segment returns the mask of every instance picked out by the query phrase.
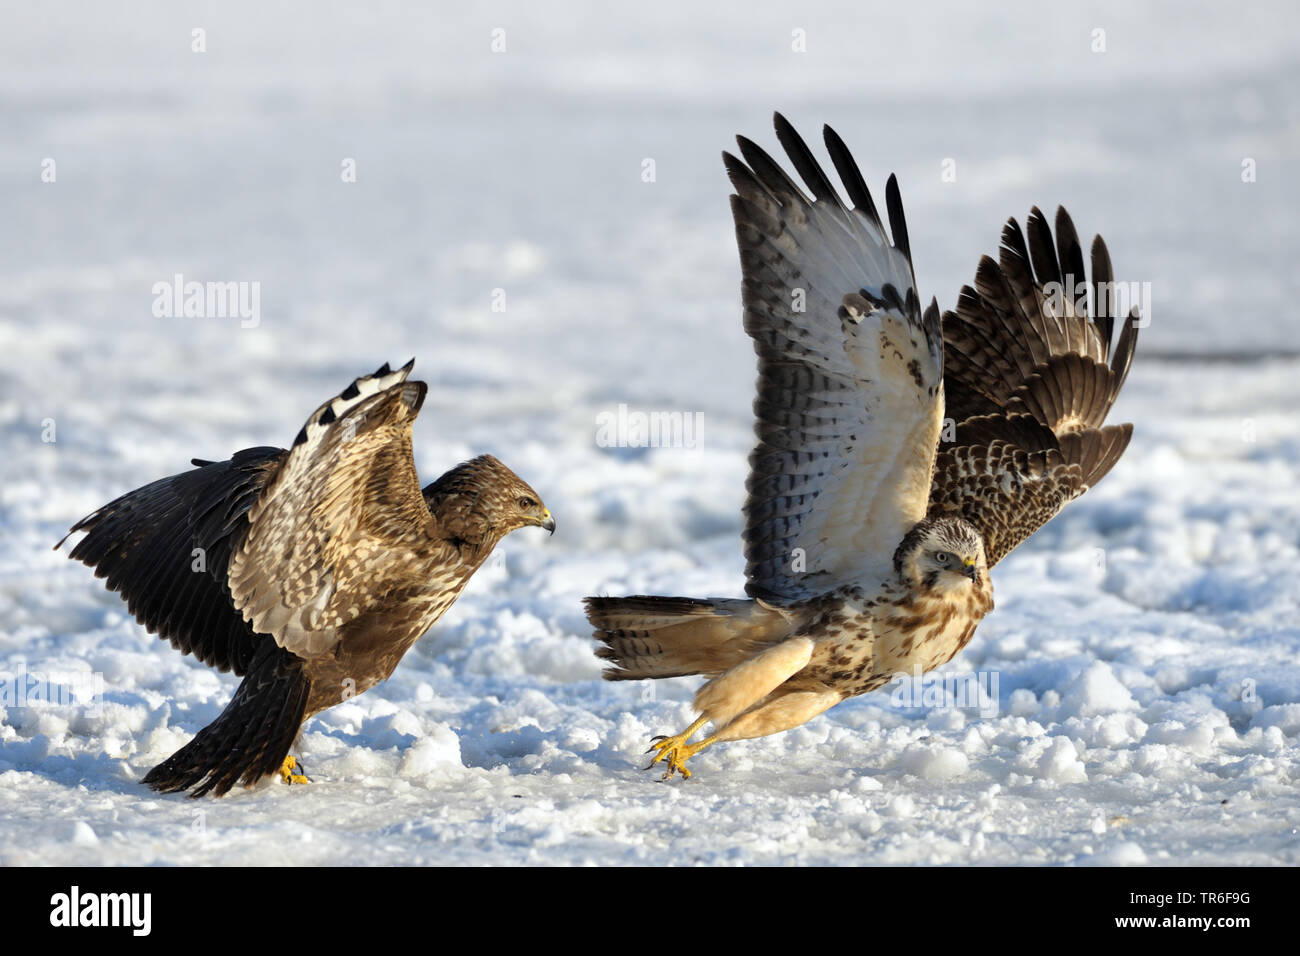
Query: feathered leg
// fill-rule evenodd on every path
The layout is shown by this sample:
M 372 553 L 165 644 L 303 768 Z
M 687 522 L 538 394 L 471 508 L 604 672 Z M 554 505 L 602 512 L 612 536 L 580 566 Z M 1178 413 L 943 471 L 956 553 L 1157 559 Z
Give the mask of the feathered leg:
M 774 734 L 800 725 L 817 716 L 844 699 L 844 695 L 837 691 L 796 691 L 760 704 L 726 724 L 707 740 L 711 743 L 754 738 Z
M 651 750 L 658 752 L 649 766 L 662 761 L 667 761 L 664 779 L 668 779 L 676 772 L 688 779 L 691 775 L 685 764 L 686 760 L 721 739 L 738 739 L 716 735 L 690 745 L 688 739 L 708 721 L 725 728 L 762 701 L 778 687 L 808 664 L 814 646 L 812 639 L 800 637 L 787 640 L 734 667 L 708 683 L 697 693 L 694 704 L 701 716 L 682 733 L 671 737 L 656 738 Z M 809 713 L 800 723 L 814 715 Z M 747 734 L 743 736 L 757 736 L 762 734 Z

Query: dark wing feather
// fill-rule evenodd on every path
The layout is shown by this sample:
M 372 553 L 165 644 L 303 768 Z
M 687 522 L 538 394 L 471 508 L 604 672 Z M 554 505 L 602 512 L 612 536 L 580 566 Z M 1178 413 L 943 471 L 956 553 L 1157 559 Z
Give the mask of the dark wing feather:
M 285 450 L 261 446 L 239 452 L 226 462 L 207 462 L 191 471 L 164 478 L 119 497 L 75 524 L 69 533 L 86 532 L 69 556 L 90 566 L 110 590 L 121 593 L 133 615 L 148 631 L 168 640 L 175 648 L 221 670 L 244 674 L 263 635 L 256 634 L 234 607 L 226 580 L 231 551 L 241 543 L 248 527 L 248 511 L 284 459 Z
M 1092 276 L 1088 277 L 1075 227 L 1064 209 L 1057 209 L 1055 240 L 1045 216 L 1035 207 L 1027 220 L 1028 241 L 1013 218 L 1004 227 L 998 262 L 983 256 L 972 287 L 963 287 L 956 310 L 943 315 L 944 377 L 948 416 L 956 423 L 955 439 L 939 448 L 931 494 L 931 514 L 956 511 L 983 532 L 990 567 L 1109 471 L 1127 446 L 1133 427 L 1103 425 L 1125 380 L 1136 344 L 1137 310 L 1126 319 L 1119 341 L 1112 347 L 1115 296 L 1108 294 L 1113 277 L 1107 248 L 1098 236 L 1091 248 Z

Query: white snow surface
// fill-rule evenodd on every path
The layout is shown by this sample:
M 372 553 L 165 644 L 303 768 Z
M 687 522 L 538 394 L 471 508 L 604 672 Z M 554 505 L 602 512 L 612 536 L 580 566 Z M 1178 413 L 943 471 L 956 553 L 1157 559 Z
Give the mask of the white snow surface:
M 172 4 L 9 6 L 0 35 L 0 383 L 0 672 L 91 674 L 104 682 L 98 706 L 0 706 L 0 864 L 1252 864 L 1300 862 L 1300 359 L 1296 359 L 1300 183 L 1299 18 L 1294 5 L 1119 4 L 867 5 L 845 1 L 807 5 L 489 5 L 472 10 Z M 1113 420 L 1135 422 L 1133 444 L 1112 474 L 995 569 L 997 609 L 943 674 L 997 677 L 984 711 L 876 692 L 779 736 L 718 746 L 693 759 L 694 778 L 664 784 L 644 768 L 649 736 L 685 727 L 699 680 L 604 683 L 579 603 L 584 594 L 741 595 L 740 536 L 755 359 L 740 322 L 739 275 L 720 153 L 740 131 L 776 152 L 769 113 L 782 109 L 820 153 L 820 123 L 838 128 L 878 194 L 889 171 L 899 172 L 921 290 L 949 308 L 1008 216 L 1065 203 L 1082 235 L 1105 234 L 1119 277 L 1152 282 L 1153 314 Z M 543 494 L 559 530 L 514 533 L 387 683 L 310 721 L 301 742 L 311 785 L 264 784 L 213 801 L 152 794 L 138 780 L 220 713 L 237 684 L 149 636 L 90 572 L 50 548 L 76 520 L 127 489 L 250 445 L 289 443 L 309 412 L 357 375 L 413 356 L 430 393 L 414 435 L 423 480 L 478 452 L 494 452 Z M 261 319 L 155 317 L 151 287 L 180 273 L 188 280 L 260 282 Z M 619 408 L 702 415 L 698 448 L 601 447 L 596 422 Z M 493 28 L 505 29 L 506 53 L 490 53 Z M 207 53 L 191 52 L 193 28 L 205 28 Z M 341 182 L 344 160 L 356 160 L 357 183 Z

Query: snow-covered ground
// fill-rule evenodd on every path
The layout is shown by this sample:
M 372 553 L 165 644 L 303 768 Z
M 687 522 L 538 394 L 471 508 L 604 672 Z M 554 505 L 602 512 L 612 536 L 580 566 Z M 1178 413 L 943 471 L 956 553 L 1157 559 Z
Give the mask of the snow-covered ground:
M 957 2 L 876 11 L 848 1 L 783 7 L 659 5 L 634 14 L 593 3 L 448 12 L 313 5 L 311 16 L 252 5 L 7 6 L 0 36 L 0 578 L 0 672 L 99 674 L 104 689 L 97 707 L 0 707 L 0 863 L 1300 863 L 1300 379 L 1297 253 L 1300 249 L 1300 59 L 1294 6 L 1078 5 L 1052 16 L 1029 2 L 983 12 Z M 603 683 L 579 605 L 586 593 L 741 594 L 740 527 L 754 361 L 740 323 L 737 264 L 719 154 L 739 131 L 774 149 L 774 107 L 815 140 L 822 121 L 837 126 L 874 186 L 899 172 L 921 287 L 948 308 L 1009 215 L 1066 204 L 1082 234 L 1105 233 L 1120 277 L 1152 283 L 1152 320 L 1113 420 L 1135 422 L 1134 442 L 1114 473 L 996 569 L 997 609 L 946 672 L 996 678 L 995 711 L 906 703 L 888 690 L 848 702 L 790 733 L 706 751 L 684 784 L 643 772 L 648 737 L 685 726 L 696 681 Z M 72 522 L 122 491 L 245 446 L 289 443 L 309 411 L 359 373 L 413 356 L 431 392 L 416 428 L 416 461 L 427 480 L 474 452 L 494 452 L 544 495 L 559 531 L 515 533 L 388 683 L 309 722 L 302 747 L 311 786 L 266 785 L 207 802 L 153 795 L 137 781 L 221 711 L 236 685 L 146 634 L 86 568 L 49 549 Z M 155 317 L 152 286 L 173 278 L 260 284 L 258 319 Z M 702 415 L 697 448 L 603 447 L 596 424 L 619 408 Z M 207 53 L 191 52 L 193 28 L 204 28 Z

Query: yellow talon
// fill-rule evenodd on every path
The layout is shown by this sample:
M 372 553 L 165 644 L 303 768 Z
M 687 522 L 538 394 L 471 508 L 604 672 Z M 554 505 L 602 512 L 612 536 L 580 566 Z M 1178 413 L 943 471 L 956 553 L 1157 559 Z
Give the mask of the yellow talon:
M 685 764 L 691 757 L 710 746 L 715 741 L 711 736 L 693 745 L 686 742 L 708 720 L 702 716 L 680 734 L 670 737 L 654 738 L 650 751 L 658 751 L 647 768 L 653 767 L 656 763 L 666 760 L 666 768 L 662 780 L 668 780 L 676 773 L 680 773 L 683 779 L 689 779 L 692 774 Z
M 279 772 L 282 779 L 288 784 L 303 784 L 310 783 L 309 778 L 302 773 L 295 773 L 296 770 L 300 769 L 295 757 L 288 755 L 284 760 Z

